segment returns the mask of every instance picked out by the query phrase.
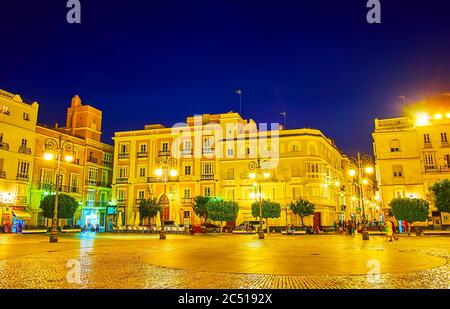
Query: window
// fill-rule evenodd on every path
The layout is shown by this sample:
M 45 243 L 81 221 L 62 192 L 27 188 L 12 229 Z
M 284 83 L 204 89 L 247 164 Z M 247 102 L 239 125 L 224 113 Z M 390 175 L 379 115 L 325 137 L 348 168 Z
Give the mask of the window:
M 436 165 L 435 154 L 431 153 L 427 153 L 426 155 L 425 153 L 425 169 L 427 170 L 431 169 L 435 169 L 436 167 Z
M 162 151 L 164 152 L 168 152 L 169 144 L 167 142 L 163 142 L 162 145 Z
M 53 176 L 53 170 L 51 169 L 43 169 L 45 168 L 41 169 L 41 184 L 52 184 L 53 182 L 54 177 Z
M 19 161 L 18 164 L 18 166 L 17 177 L 23 179 L 27 179 L 28 181 L 29 175 L 28 177 L 30 164 L 31 163 L 23 161 Z
M 213 175 L 213 162 L 203 162 L 202 165 L 202 175 Z
M 190 189 L 184 189 L 183 193 L 183 197 L 186 198 L 190 198 Z
M 204 196 L 208 197 L 212 196 L 211 191 L 212 193 L 211 187 L 205 187 L 204 190 Z
M 232 149 L 228 149 L 227 152 L 227 156 L 229 157 L 233 157 L 234 155 L 234 149 L 230 148 Z
M 297 143 L 296 145 L 295 143 L 291 145 L 290 150 L 292 152 L 297 152 L 299 151 L 299 147 Z
M 29 113 L 24 112 L 23 115 L 23 119 L 26 121 L 30 121 L 30 117 Z
M 227 168 L 226 179 L 234 179 L 234 168 Z
M 250 148 L 247 148 L 246 153 L 247 151 L 247 155 L 250 155 L 250 151 L 251 153 Z
M 430 139 L 430 135 L 428 134 L 424 134 L 424 143 L 426 144 L 430 144 L 431 143 Z
M 186 165 L 185 167 L 184 165 L 184 175 L 191 175 L 191 167 L 190 165 Z
M 204 137 L 204 144 L 203 148 L 206 149 L 211 149 L 212 141 L 210 137 L 206 137 L 205 139 Z
M 120 149 L 120 153 L 125 154 L 129 153 L 128 152 L 128 144 L 120 144 L 119 149 Z
M 139 149 L 140 149 L 140 153 L 147 153 L 147 144 L 140 144 Z
M 26 139 L 22 139 L 21 143 L 21 147 L 26 148 L 27 148 L 27 140 Z
M 442 134 L 441 132 L 441 141 L 442 143 L 446 143 L 448 142 L 447 135 L 444 131 Z
M 143 190 L 139 190 L 138 193 L 138 198 L 139 200 L 143 200 L 145 197 L 145 191 Z
M 392 167 L 393 173 L 393 177 L 403 177 L 403 169 L 402 165 L 395 165 L 393 166 Z
M 9 115 L 10 114 L 9 109 L 9 107 L 7 106 L 2 106 L 2 108 L 1 109 L 4 114 Z
M 313 179 L 320 178 L 322 175 L 322 164 L 320 164 L 317 162 L 306 162 L 305 165 L 306 177 L 309 178 L 315 178 Z
M 394 190 L 394 197 L 397 198 L 405 198 L 405 191 L 403 190 Z
M 140 167 L 139 170 L 139 177 L 145 177 L 146 175 L 146 168 L 144 167 Z
M 227 190 L 227 200 L 229 200 L 234 201 L 235 199 L 235 190 L 233 189 L 229 190 Z
M 88 172 L 88 184 L 91 185 L 95 185 L 97 184 L 98 174 L 98 168 L 94 167 L 89 167 Z
M 103 156 L 103 161 L 105 165 L 110 165 L 110 164 L 112 160 L 112 154 L 108 153 L 104 153 Z
M 118 169 L 118 174 L 119 178 L 128 178 L 128 167 L 126 166 L 120 166 Z
M 184 143 L 183 150 L 186 151 L 191 151 L 191 141 L 184 141 Z
M 108 182 L 108 171 L 106 170 L 102 170 L 102 180 L 103 184 L 107 184 Z
M 79 174 L 75 174 L 73 173 L 69 175 L 69 182 L 70 192 L 74 193 L 78 193 L 79 190 L 80 176 Z
M 127 193 L 125 189 L 118 189 L 117 192 L 117 199 L 120 200 L 126 200 L 126 195 Z
M 95 201 L 95 192 L 96 194 L 95 190 L 87 190 L 86 201 L 87 199 L 87 205 L 89 206 L 93 206 Z
M 391 140 L 390 143 L 390 151 L 393 152 L 400 152 L 400 141 L 397 139 L 393 140 Z
M 449 168 L 450 168 L 450 156 L 449 154 L 445 154 L 447 155 L 444 155 L 444 165 L 445 163 L 444 167 Z

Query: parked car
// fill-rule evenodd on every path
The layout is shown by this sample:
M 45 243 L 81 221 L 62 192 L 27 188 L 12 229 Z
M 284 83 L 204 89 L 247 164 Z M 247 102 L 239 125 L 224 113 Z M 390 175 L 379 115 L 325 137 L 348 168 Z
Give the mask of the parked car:
M 221 227 L 217 225 L 209 223 L 206 223 L 201 225 L 201 232 L 204 233 L 220 233 L 221 229 Z
M 233 233 L 256 232 L 259 227 L 260 222 L 255 220 L 256 221 L 244 221 L 233 230 Z M 262 222 L 263 230 L 266 231 L 266 226 L 264 221 Z
M 227 233 L 232 233 L 233 231 L 236 227 L 235 222 L 234 224 L 228 223 L 226 225 L 222 227 L 222 232 Z
M 384 231 L 384 223 L 382 222 L 376 221 L 372 221 L 367 224 L 366 227 L 368 231 Z M 358 233 L 362 233 L 363 226 L 361 225 L 358 229 Z

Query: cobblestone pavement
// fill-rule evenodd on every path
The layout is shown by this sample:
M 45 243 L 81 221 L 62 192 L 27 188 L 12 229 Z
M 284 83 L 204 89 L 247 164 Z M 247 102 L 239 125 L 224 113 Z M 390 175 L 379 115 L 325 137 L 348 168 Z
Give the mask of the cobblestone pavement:
M 381 237 L 371 237 L 370 242 L 363 242 L 360 237 L 332 236 L 305 236 L 293 237 L 271 236 L 261 242 L 254 237 L 245 235 L 194 236 L 168 235 L 167 241 L 159 241 L 156 236 L 142 236 L 101 234 L 97 236 L 62 236 L 58 244 L 49 244 L 45 236 L 0 235 L 0 288 L 186 288 L 190 289 L 205 288 L 277 288 L 324 288 L 328 289 L 351 288 L 449 288 L 450 282 L 450 239 L 446 237 L 402 237 L 399 242 L 388 243 Z M 363 271 L 360 265 L 365 265 L 373 253 L 380 264 L 380 277 L 368 277 L 367 273 L 373 265 Z M 240 270 L 241 263 L 250 266 Z M 208 255 L 193 254 L 202 251 Z M 184 262 L 192 256 L 192 262 Z M 284 264 L 274 268 L 272 264 Z M 292 254 L 285 257 L 287 251 Z M 81 272 L 76 272 L 78 265 Z M 338 265 L 332 268 L 329 264 Z

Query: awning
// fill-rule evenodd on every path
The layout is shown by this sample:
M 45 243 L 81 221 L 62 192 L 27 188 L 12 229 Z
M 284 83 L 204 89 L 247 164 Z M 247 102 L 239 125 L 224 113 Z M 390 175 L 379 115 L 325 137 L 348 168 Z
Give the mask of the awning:
M 17 219 L 22 220 L 31 220 L 31 214 L 25 211 L 19 210 L 12 210 L 13 214 Z

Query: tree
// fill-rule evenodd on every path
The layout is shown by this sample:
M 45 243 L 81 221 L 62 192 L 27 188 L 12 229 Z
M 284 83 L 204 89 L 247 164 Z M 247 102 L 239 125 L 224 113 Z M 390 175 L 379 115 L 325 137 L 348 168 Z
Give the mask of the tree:
M 313 215 L 315 211 L 315 205 L 307 200 L 305 199 L 299 199 L 299 200 L 291 202 L 290 204 L 290 208 L 293 213 L 299 216 L 300 216 L 301 220 L 302 226 L 304 226 L 303 218 L 306 217 Z
M 73 218 L 76 211 L 79 205 L 76 199 L 71 196 L 64 194 L 58 194 L 58 219 L 69 219 Z M 42 214 L 45 218 L 49 218 L 49 219 L 53 218 L 54 214 L 55 200 L 55 195 L 48 195 L 43 198 L 40 204 L 40 208 L 43 210 Z
M 220 221 L 221 228 L 223 221 L 235 221 L 237 217 L 239 211 L 239 207 L 237 203 L 233 201 L 225 201 L 218 198 L 210 198 L 207 204 L 207 211 L 209 218 L 213 221 Z
M 423 199 L 399 198 L 397 198 L 392 200 L 389 204 L 393 214 L 398 220 L 402 220 L 408 222 L 408 234 L 410 234 L 411 227 L 410 224 L 416 222 L 420 222 L 427 221 L 429 210 L 429 202 Z
M 162 206 L 159 200 L 155 198 L 151 198 L 153 199 L 145 199 L 141 200 L 138 207 L 139 209 L 139 213 L 142 218 L 152 218 L 156 216 L 162 209 Z
M 205 196 L 196 196 L 194 199 L 193 210 L 195 214 L 199 217 L 203 218 L 205 222 L 207 221 L 208 217 L 208 211 L 207 207 L 208 201 L 212 198 Z
M 268 219 L 271 218 L 279 218 L 281 215 L 281 207 L 279 203 L 274 202 L 266 200 L 262 200 L 262 218 L 266 220 L 266 222 L 267 230 L 270 231 L 269 226 Z M 253 217 L 258 218 L 259 218 L 260 214 L 260 203 L 259 201 L 252 203 L 252 213 Z
M 444 180 L 436 183 L 431 187 L 431 191 L 432 191 L 434 195 L 434 199 L 436 207 L 439 212 L 445 212 L 450 213 L 450 181 L 447 179 Z

